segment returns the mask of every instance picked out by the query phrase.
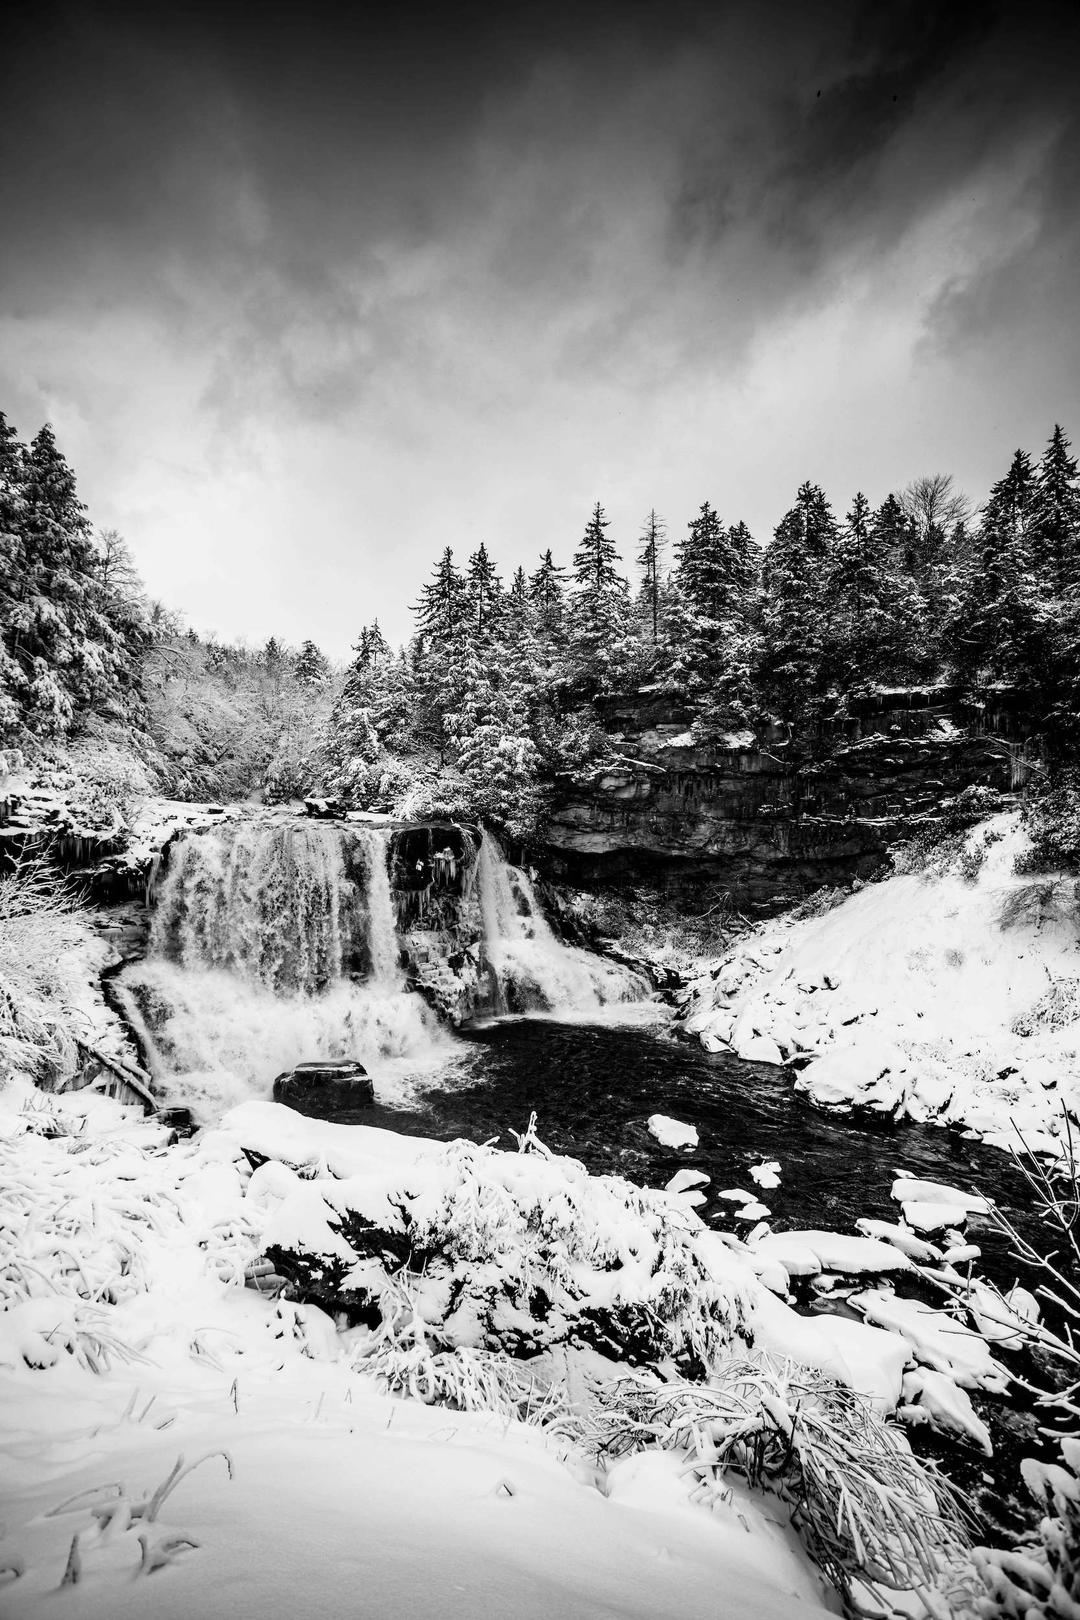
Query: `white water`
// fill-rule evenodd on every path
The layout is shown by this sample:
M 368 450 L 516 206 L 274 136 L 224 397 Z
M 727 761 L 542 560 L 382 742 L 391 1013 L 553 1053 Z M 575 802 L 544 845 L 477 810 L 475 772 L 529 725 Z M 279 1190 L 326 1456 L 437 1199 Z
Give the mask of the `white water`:
M 276 990 L 311 995 L 342 975 L 344 944 L 358 908 L 355 888 L 345 877 L 340 835 L 337 828 L 315 822 L 255 821 L 183 837 L 171 851 L 167 872 L 158 894 L 151 939 L 151 954 L 179 962 L 186 969 L 226 968 L 245 980 Z
M 245 1097 L 268 1095 L 276 1075 L 307 1059 L 359 1059 L 371 1072 L 379 1101 L 402 1107 L 415 1099 L 415 1081 L 443 1064 L 454 1045 L 423 1000 L 404 991 L 384 835 L 379 829 L 359 828 L 347 835 L 363 856 L 363 893 L 347 874 L 342 828 L 316 822 L 256 821 L 183 838 L 171 852 L 167 875 L 159 890 L 148 961 L 126 968 L 115 985 L 129 1019 L 145 1043 L 160 1091 L 172 1100 L 193 1107 L 199 1120 L 209 1120 Z M 371 970 L 362 983 L 349 975 L 349 967 L 365 947 Z
M 590 1019 L 612 1003 L 636 1002 L 649 993 L 647 984 L 627 968 L 559 941 L 545 918 L 527 873 L 509 864 L 492 833 L 484 831 L 478 862 L 479 899 L 484 935 L 485 955 L 496 979 L 502 1012 L 540 1008 L 563 1016 Z
M 386 837 L 375 828 L 359 829 L 356 835 L 365 848 L 368 874 L 367 904 L 368 914 L 367 937 L 372 967 L 372 979 L 378 985 L 389 990 L 400 990 L 404 981 L 400 966 L 400 955 L 395 914 L 388 870 L 388 845 Z
M 420 996 L 406 991 L 388 866 L 389 842 L 383 829 L 261 819 L 186 836 L 171 850 L 167 874 L 158 892 L 149 959 L 126 968 L 115 983 L 127 1016 L 145 1044 L 158 1088 L 172 1101 L 189 1105 L 204 1122 L 246 1097 L 268 1095 L 276 1075 L 313 1059 L 355 1059 L 369 1068 L 379 1101 L 399 1107 L 414 1101 L 418 1082 L 446 1066 L 456 1045 Z M 560 943 L 548 925 L 527 874 L 508 864 L 494 839 L 484 834 L 478 864 L 478 895 L 487 961 L 499 1012 L 538 1012 L 581 1020 L 610 1018 L 616 1004 L 639 1003 L 649 987 L 628 969 Z

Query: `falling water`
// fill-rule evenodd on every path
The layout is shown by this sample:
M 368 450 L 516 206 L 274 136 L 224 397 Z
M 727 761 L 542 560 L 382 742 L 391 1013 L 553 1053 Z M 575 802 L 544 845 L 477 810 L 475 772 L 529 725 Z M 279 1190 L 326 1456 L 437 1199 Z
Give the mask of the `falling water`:
M 371 977 L 376 984 L 385 988 L 399 990 L 403 985 L 395 912 L 388 870 L 388 847 L 385 835 L 375 828 L 358 829 L 356 836 L 365 851 L 368 880 L 367 891 L 367 939 L 371 963 Z
M 343 972 L 343 942 L 355 908 L 355 891 L 346 878 L 338 829 L 316 823 L 251 823 L 186 836 L 173 849 L 166 878 L 160 886 L 151 937 L 152 954 L 170 959 L 189 969 L 223 968 L 269 989 L 311 995 L 325 987 Z
M 485 830 L 478 860 L 479 898 L 484 935 L 485 954 L 496 983 L 500 1011 L 542 1009 L 586 1018 L 608 1004 L 638 1000 L 649 992 L 644 980 L 624 967 L 559 941 L 545 918 L 528 874 L 508 863 L 495 838 Z
M 358 1059 L 371 1070 L 381 1100 L 407 1104 L 415 1094 L 414 1079 L 443 1060 L 450 1042 L 421 998 L 404 990 L 387 865 L 387 842 L 378 830 L 287 820 L 255 820 L 181 838 L 170 852 L 168 872 L 158 891 L 149 959 L 126 968 L 115 983 L 128 1017 L 145 1044 L 159 1089 L 207 1119 L 244 1097 L 268 1094 L 274 1075 L 310 1059 Z

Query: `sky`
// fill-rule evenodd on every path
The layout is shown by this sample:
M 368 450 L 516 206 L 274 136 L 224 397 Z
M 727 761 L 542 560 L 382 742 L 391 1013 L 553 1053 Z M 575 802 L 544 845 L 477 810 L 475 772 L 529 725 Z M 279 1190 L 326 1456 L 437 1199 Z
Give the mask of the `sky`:
M 630 567 L 643 520 L 654 507 L 676 539 L 704 500 L 766 541 L 805 478 L 821 484 L 841 514 L 859 487 L 875 502 L 921 474 L 946 470 L 978 501 L 1020 445 L 1038 454 L 1057 421 L 1080 442 L 1080 5 L 892 0 L 714 3 L 358 6 L 8 0 L 0 65 L 0 407 L 25 439 L 51 421 L 96 525 L 125 535 L 150 593 L 224 639 L 311 638 L 340 658 L 375 616 L 395 642 L 410 633 L 409 607 L 445 545 L 463 562 L 484 541 L 507 575 L 549 547 L 567 563 L 597 500 Z

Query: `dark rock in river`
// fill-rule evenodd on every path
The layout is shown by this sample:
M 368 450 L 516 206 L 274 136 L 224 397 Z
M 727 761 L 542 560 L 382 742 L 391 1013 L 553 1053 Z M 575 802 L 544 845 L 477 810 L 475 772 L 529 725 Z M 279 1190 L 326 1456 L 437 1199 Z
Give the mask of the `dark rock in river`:
M 362 1064 L 354 1061 L 342 1060 L 304 1063 L 276 1077 L 273 1087 L 273 1100 L 305 1112 L 323 1114 L 361 1107 L 374 1101 L 373 1083 Z

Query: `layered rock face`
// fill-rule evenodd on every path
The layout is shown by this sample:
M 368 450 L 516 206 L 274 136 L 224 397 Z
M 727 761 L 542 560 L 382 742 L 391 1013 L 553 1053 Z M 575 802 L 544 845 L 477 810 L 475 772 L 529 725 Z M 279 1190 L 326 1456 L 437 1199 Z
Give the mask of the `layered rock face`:
M 1015 785 L 1028 727 L 1023 705 L 1003 693 L 994 713 L 965 711 L 956 692 L 929 690 L 875 694 L 819 738 L 820 759 L 796 748 L 784 727 L 772 726 L 765 735 L 737 734 L 718 743 L 698 744 L 689 728 L 690 714 L 675 698 L 646 692 L 608 705 L 604 720 L 620 755 L 591 774 L 561 780 L 547 836 L 551 872 L 562 880 L 588 887 L 651 884 L 688 903 L 703 887 L 722 886 L 740 908 L 773 911 L 820 886 L 867 876 L 880 865 L 890 844 L 936 814 L 941 803 L 972 784 L 1005 790 Z

